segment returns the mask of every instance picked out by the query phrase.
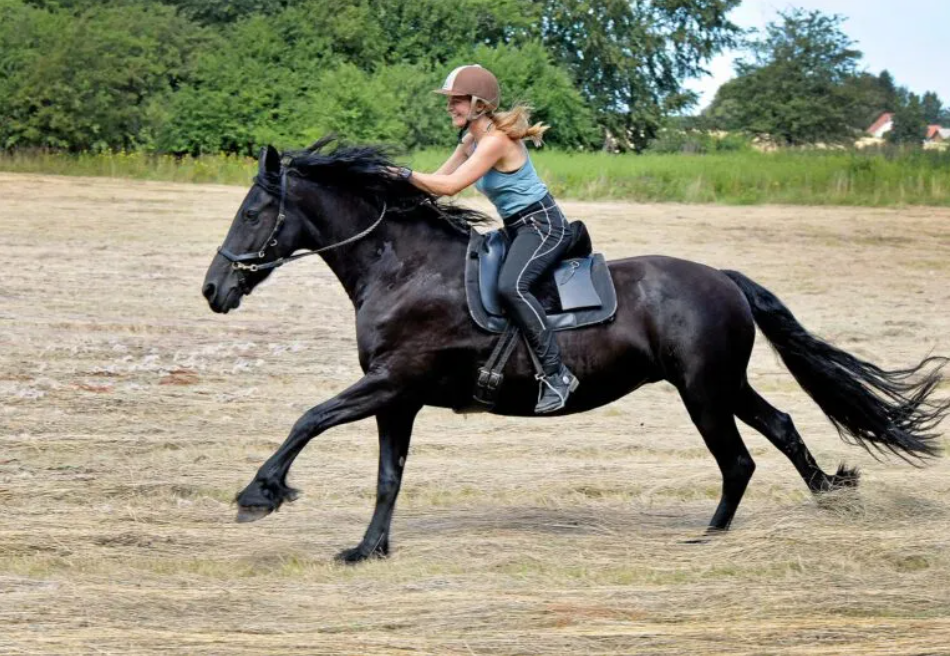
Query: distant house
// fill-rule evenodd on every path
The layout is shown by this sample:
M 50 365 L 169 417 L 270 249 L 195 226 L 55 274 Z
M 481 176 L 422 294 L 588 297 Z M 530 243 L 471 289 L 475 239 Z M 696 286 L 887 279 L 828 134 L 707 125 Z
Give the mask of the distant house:
M 878 118 L 867 130 L 869 137 L 858 142 L 860 146 L 864 146 L 879 143 L 893 128 L 893 123 L 894 113 L 886 112 L 881 114 Z M 944 127 L 940 125 L 928 125 L 924 142 L 924 146 L 934 146 L 942 144 L 950 144 L 950 128 Z
M 939 125 L 928 125 L 925 142 L 932 143 L 939 143 L 950 142 L 950 128 L 945 128 Z
M 881 114 L 877 120 L 866 130 L 873 137 L 878 139 L 882 138 L 893 129 L 893 121 L 894 113 L 886 112 Z

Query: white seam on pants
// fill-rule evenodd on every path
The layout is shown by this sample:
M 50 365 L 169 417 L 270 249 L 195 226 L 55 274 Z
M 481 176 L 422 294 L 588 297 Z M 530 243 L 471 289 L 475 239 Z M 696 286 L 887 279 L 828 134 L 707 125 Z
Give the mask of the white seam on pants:
M 557 242 L 554 246 L 543 253 L 538 254 L 553 231 L 554 226 L 550 219 L 549 210 L 552 208 L 544 207 L 539 212 L 544 211 L 549 228 L 547 235 L 542 237 L 541 242 L 531 257 L 525 264 L 516 279 L 515 288 L 519 297 L 525 305 L 527 305 L 535 316 L 542 330 L 547 328 L 546 324 L 527 300 L 521 292 L 520 281 L 523 274 L 531 263 L 538 258 L 551 252 L 556 249 L 563 239 L 564 235 L 563 224 L 563 218 L 561 219 L 562 225 L 561 233 Z M 534 226 L 540 237 L 541 231 L 535 226 Z
M 516 279 L 515 288 L 517 294 L 522 301 L 531 311 L 535 316 L 543 330 L 546 326 L 541 318 L 530 303 L 526 300 L 520 289 L 520 279 L 524 272 L 535 258 L 549 236 L 550 232 L 547 236 L 543 236 L 540 230 L 536 225 L 532 224 L 532 226 L 541 238 L 539 245 L 529 259 L 525 264 Z
M 564 219 L 560 212 L 558 212 L 558 216 L 560 217 L 561 221 L 561 226 L 562 232 L 557 243 L 551 248 L 547 251 L 541 254 L 537 257 L 542 257 L 546 255 L 554 250 L 558 247 L 566 233 L 566 229 L 564 225 Z M 553 230 L 554 226 L 548 217 L 550 229 L 548 235 L 549 237 Z

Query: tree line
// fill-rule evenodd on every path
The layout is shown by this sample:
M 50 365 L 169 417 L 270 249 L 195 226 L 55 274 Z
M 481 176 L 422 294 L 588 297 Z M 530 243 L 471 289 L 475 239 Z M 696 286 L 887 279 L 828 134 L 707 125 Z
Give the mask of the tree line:
M 139 149 L 170 153 L 253 152 L 261 143 L 298 146 L 331 131 L 353 141 L 394 143 L 407 148 L 452 144 L 454 136 L 443 112 L 444 99 L 431 93 L 454 66 L 475 61 L 493 70 L 503 82 L 503 103 L 529 102 L 539 119 L 553 125 L 548 142 L 567 148 L 597 148 L 609 133 L 631 148 L 642 148 L 654 138 L 668 115 L 689 108 L 696 96 L 682 86 L 715 54 L 735 44 L 739 31 L 725 16 L 740 0 L 285 0 L 0 0 L 0 146 L 7 149 L 35 147 L 80 151 Z
M 842 30 L 842 18 L 793 9 L 762 33 L 747 39 L 726 16 L 741 0 L 297 0 L 0 0 L 0 149 L 41 148 L 71 151 L 139 150 L 179 154 L 225 153 L 252 154 L 259 145 L 299 146 L 332 131 L 353 142 L 384 142 L 410 149 L 452 145 L 455 136 L 442 110 L 444 98 L 431 93 L 455 65 L 478 62 L 494 71 L 503 83 L 503 106 L 525 101 L 534 107 L 536 118 L 552 125 L 547 142 L 562 148 L 595 149 L 609 143 L 624 149 L 643 150 L 680 125 L 765 135 L 788 145 L 852 140 L 883 111 L 896 112 L 894 140 L 915 141 L 929 123 L 950 122 L 939 98 L 933 92 L 918 96 L 897 85 L 887 72 L 876 75 L 859 70 L 861 54 Z M 683 85 L 700 74 L 714 54 L 742 45 L 749 54 L 738 62 L 736 74 L 698 118 L 686 120 L 698 97 Z
M 888 70 L 875 75 L 859 69 L 861 53 L 843 30 L 844 17 L 797 9 L 781 13 L 781 20 L 770 24 L 765 31 L 746 42 L 748 55 L 737 61 L 735 78 L 721 87 L 711 105 L 703 112 L 701 124 L 707 128 L 744 131 L 768 136 L 781 145 L 853 142 L 884 112 L 894 113 L 894 127 L 887 136 L 892 143 L 921 144 L 928 124 L 950 125 L 950 108 L 944 108 L 938 95 L 930 90 L 920 96 L 897 84 Z

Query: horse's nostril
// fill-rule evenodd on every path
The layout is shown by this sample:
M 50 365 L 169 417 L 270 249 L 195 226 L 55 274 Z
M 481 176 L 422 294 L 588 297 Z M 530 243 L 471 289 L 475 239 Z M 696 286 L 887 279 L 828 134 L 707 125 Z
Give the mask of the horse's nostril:
M 211 300 L 215 293 L 216 287 L 213 283 L 209 282 L 204 285 L 202 292 L 206 299 Z

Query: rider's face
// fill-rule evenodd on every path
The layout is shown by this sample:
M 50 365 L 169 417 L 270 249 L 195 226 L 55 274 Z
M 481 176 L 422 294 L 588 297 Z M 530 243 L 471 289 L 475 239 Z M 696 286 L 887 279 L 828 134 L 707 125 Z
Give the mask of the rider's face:
M 471 112 L 471 98 L 466 96 L 449 96 L 447 100 L 447 110 L 452 120 L 454 126 L 458 128 L 464 128 Z

